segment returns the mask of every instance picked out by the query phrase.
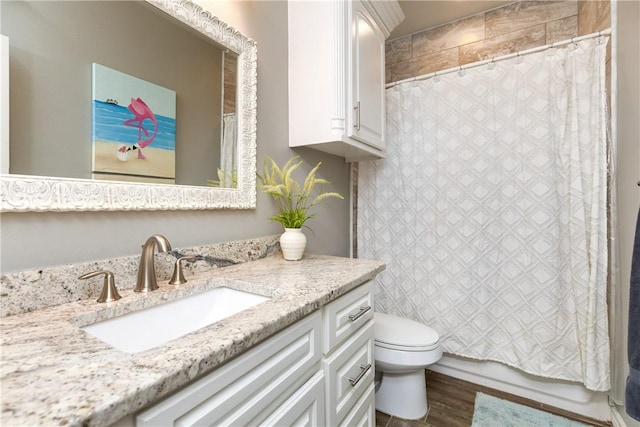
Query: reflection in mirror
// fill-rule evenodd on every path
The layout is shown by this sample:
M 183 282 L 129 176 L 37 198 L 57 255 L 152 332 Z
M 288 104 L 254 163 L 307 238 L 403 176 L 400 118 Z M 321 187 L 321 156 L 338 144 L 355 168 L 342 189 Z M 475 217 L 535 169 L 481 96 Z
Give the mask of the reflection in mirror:
M 172 183 L 174 166 L 176 184 L 205 185 L 221 164 L 220 151 L 223 47 L 196 34 L 145 3 L 128 1 L 36 1 L 13 1 L 2 3 L 2 32 L 10 38 L 11 50 L 11 150 L 10 173 L 147 182 Z M 149 94 L 149 86 L 173 92 L 173 114 L 164 113 L 168 108 Z M 117 156 L 121 144 L 130 149 L 147 143 L 149 148 L 137 150 L 138 156 Z M 159 116 L 157 121 L 138 122 L 140 99 L 151 117 Z M 170 172 L 163 173 L 163 158 L 171 161 Z M 94 101 L 101 104 L 93 116 L 88 104 Z M 171 133 L 173 145 L 163 144 L 162 136 Z M 100 120 L 103 114 L 108 114 L 108 133 Z M 91 75 L 92 63 L 99 64 L 100 74 Z M 139 123 L 144 134 L 135 131 L 132 121 Z M 92 161 L 100 159 L 102 163 L 92 168 Z M 149 151 L 144 158 L 138 158 L 143 151 Z M 97 120 L 101 126 L 91 126 Z
M 254 42 L 188 0 L 148 0 L 140 1 L 47 1 L 22 1 L 0 2 L 1 32 L 9 38 L 11 134 L 9 174 L 0 178 L 3 211 L 48 210 L 201 209 L 231 207 L 242 208 L 255 207 L 255 172 L 256 48 Z M 92 91 L 95 85 L 91 71 L 94 63 L 175 92 L 175 181 L 179 186 L 167 185 L 142 173 L 95 174 L 93 143 Z M 148 123 L 138 126 L 131 141 L 115 141 L 112 161 L 143 162 L 138 152 L 152 152 L 145 144 L 156 125 Z M 136 94 L 118 99 L 109 96 L 99 101 L 127 107 L 132 114 L 125 122 L 136 121 Z M 118 150 L 138 153 L 118 156 Z
M 237 149 L 236 132 L 237 134 L 236 105 L 237 69 L 237 55 L 227 50 L 222 54 L 223 64 L 222 129 L 220 157 L 220 166 L 217 171 L 218 175 L 218 180 L 209 180 L 210 185 L 222 187 L 235 187 L 237 179 L 236 156 Z

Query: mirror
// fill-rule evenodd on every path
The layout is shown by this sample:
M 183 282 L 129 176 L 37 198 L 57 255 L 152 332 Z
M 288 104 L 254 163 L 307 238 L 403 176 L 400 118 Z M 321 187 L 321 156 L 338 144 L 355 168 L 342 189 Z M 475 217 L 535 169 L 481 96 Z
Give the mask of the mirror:
M 62 38 L 73 58 L 54 58 L 49 70 L 37 70 L 11 63 L 12 74 L 41 72 L 50 80 L 41 84 L 58 91 L 58 98 L 49 96 L 47 104 L 34 102 L 31 108 L 44 109 L 42 118 L 56 114 L 47 127 L 49 134 L 30 135 L 28 131 L 36 125 L 24 126 L 27 131 L 12 131 L 10 174 L 0 175 L 1 211 L 72 211 L 255 208 L 256 106 L 256 72 L 257 50 L 255 42 L 188 0 L 147 0 L 143 2 L 103 2 L 117 6 L 142 9 L 152 15 L 149 19 L 171 19 L 181 32 L 186 30 L 198 40 L 180 45 L 177 35 L 160 42 L 157 34 L 129 36 L 113 27 L 115 21 L 123 21 L 122 25 L 149 30 L 157 26 L 141 25 L 131 10 L 117 19 L 106 19 L 106 13 L 95 14 L 103 20 L 99 23 L 69 22 L 46 15 L 39 15 L 40 27 L 48 27 L 67 36 Z M 92 122 L 92 63 L 110 68 L 175 91 L 175 178 L 177 185 L 149 182 L 145 173 L 141 182 L 127 182 L 112 174 L 98 180 L 92 165 L 92 144 L 95 138 Z M 82 33 L 68 35 L 69 26 L 75 31 L 106 32 L 105 38 L 117 39 L 120 45 L 95 48 L 95 55 L 80 58 L 83 45 Z M 201 54 L 190 66 L 176 52 L 169 53 L 169 44 L 177 45 L 180 53 L 203 43 L 216 44 L 218 51 L 210 60 Z M 36 91 L 15 90 L 11 74 L 11 115 L 24 114 L 12 100 L 16 97 L 37 97 Z M 82 7 L 96 7 L 96 2 L 65 2 L 78 13 Z M 128 100 L 107 98 L 102 101 L 131 110 Z M 80 75 L 61 84 L 51 84 L 56 74 Z M 13 144 L 19 140 L 28 148 L 15 157 Z M 139 135 L 152 133 L 153 127 L 146 123 L 137 129 Z M 137 157 L 134 144 L 129 144 L 128 164 Z M 34 171 L 22 166 L 30 163 L 44 165 L 44 169 Z M 19 47 L 12 48 L 11 33 L 9 37 L 10 55 L 20 55 Z M 190 145 L 194 140 L 206 140 L 205 148 Z M 50 52 L 43 50 L 32 55 L 50 57 Z M 80 145 L 68 146 L 69 140 L 80 140 Z M 184 74 L 171 75 L 170 69 L 176 69 Z M 153 51 L 153 46 L 160 46 L 161 51 Z M 148 146 L 139 152 L 149 153 Z M 75 82 L 81 89 L 71 88 Z M 213 82 L 207 89 L 205 81 Z M 31 146 L 34 139 L 40 144 Z M 8 17 L 3 9 L 3 20 Z M 102 52 L 111 49 L 111 55 Z

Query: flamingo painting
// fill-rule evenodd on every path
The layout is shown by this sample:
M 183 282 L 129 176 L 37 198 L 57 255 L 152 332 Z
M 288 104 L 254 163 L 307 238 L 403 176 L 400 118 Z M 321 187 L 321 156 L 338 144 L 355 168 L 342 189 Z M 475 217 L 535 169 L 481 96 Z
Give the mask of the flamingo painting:
M 93 64 L 93 156 L 92 173 L 98 179 L 113 179 L 152 182 L 175 181 L 176 117 L 176 92 L 99 64 Z M 129 157 L 135 151 L 137 155 L 137 161 L 130 161 Z

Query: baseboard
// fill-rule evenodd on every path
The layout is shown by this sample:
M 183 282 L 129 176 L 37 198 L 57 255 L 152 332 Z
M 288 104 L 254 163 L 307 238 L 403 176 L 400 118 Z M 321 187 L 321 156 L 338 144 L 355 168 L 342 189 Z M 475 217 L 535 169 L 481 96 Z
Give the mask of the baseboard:
M 612 423 L 613 427 L 627 427 L 626 423 L 622 417 L 619 410 L 617 406 L 612 406 L 611 411 Z
M 624 410 L 619 406 L 612 406 L 611 409 L 612 427 L 633 427 L 639 425 L 632 419 L 633 425 L 630 425 L 626 422 L 625 417 L 621 411 Z

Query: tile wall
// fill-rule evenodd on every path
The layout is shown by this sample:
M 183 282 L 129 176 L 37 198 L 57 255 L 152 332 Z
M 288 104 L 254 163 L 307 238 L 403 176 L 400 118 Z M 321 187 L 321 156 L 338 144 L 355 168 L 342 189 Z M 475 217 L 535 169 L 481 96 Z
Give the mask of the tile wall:
M 587 1 L 569 0 L 567 1 L 521 1 L 437 27 L 388 41 L 386 45 L 386 77 L 387 83 L 467 64 L 599 31 L 610 27 L 610 1 Z

